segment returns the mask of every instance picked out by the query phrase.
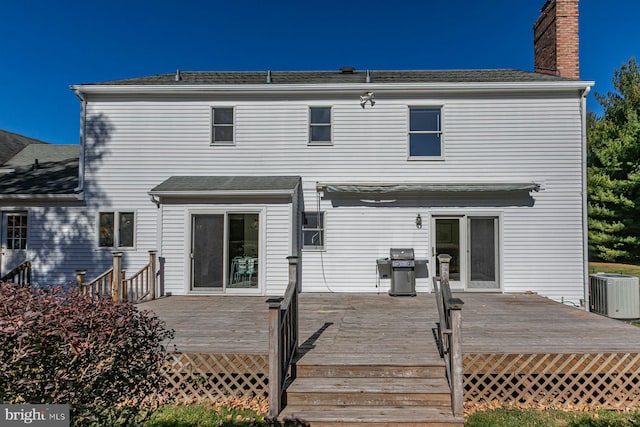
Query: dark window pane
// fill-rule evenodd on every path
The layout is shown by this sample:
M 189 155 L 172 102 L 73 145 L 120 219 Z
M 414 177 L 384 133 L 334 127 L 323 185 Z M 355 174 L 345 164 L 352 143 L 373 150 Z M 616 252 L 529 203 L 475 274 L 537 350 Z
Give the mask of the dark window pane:
M 441 156 L 441 134 L 410 134 L 410 156 Z
M 214 124 L 233 124 L 233 108 L 214 108 Z
M 119 218 L 119 247 L 134 247 L 134 213 L 120 213 Z
M 320 222 L 318 223 L 318 212 L 303 212 L 303 228 L 307 229 L 314 228 L 322 228 L 324 212 L 320 212 Z
M 215 126 L 214 129 L 214 142 L 233 142 L 233 126 Z
M 110 247 L 114 246 L 114 213 L 99 213 L 99 247 Z
M 331 108 L 325 107 L 320 108 L 316 107 L 311 108 L 311 124 L 331 124 Z
M 440 131 L 440 109 L 418 109 L 412 108 L 410 112 L 410 131 Z
M 327 141 L 331 141 L 331 128 L 328 126 L 311 126 L 311 141 L 321 141 L 325 142 Z
M 303 232 L 303 247 L 323 247 L 322 240 L 322 232 L 319 230 L 308 230 Z

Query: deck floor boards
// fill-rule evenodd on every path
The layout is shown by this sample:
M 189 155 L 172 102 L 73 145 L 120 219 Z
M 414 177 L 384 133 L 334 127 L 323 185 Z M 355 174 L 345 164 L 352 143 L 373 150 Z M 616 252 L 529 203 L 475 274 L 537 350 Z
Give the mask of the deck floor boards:
M 454 295 L 463 299 L 463 352 L 468 353 L 579 353 L 640 352 L 640 328 L 552 301 L 537 295 L 466 293 Z M 414 360 L 422 355 L 433 355 L 436 351 L 431 330 L 438 318 L 433 294 L 421 294 L 416 297 L 391 297 L 385 294 L 324 294 L 302 293 L 300 297 L 300 337 L 303 354 L 343 354 L 356 360 L 364 355 L 386 355 L 395 363 Z M 183 352 L 248 353 L 268 353 L 268 316 L 267 297 L 229 296 L 171 296 L 140 304 L 139 308 L 152 311 L 167 322 L 168 327 L 177 332 L 170 348 Z

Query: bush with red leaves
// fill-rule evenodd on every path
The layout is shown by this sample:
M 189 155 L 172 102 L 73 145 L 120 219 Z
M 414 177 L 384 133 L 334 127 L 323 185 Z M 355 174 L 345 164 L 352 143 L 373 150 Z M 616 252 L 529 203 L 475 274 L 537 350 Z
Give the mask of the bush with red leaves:
M 36 290 L 0 282 L 0 401 L 4 403 L 57 403 L 71 405 L 73 425 L 125 425 L 139 422 L 149 404 L 149 396 L 162 389 L 166 381 L 160 370 L 167 352 L 162 343 L 173 337 L 173 332 L 165 329 L 164 322 L 128 303 L 115 303 L 108 299 L 94 299 L 80 295 L 76 289 L 67 290 L 60 287 Z

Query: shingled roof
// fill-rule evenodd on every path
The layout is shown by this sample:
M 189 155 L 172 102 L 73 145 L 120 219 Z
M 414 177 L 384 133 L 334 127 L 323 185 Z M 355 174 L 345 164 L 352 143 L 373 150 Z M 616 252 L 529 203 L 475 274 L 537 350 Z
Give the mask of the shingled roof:
M 180 79 L 176 79 L 176 73 L 171 73 L 96 83 L 92 85 L 254 85 L 270 83 L 276 85 L 283 84 L 380 83 L 438 83 L 509 82 L 528 82 L 569 81 L 570 79 L 544 74 L 512 69 L 495 69 L 485 70 L 415 70 L 381 71 L 377 70 L 331 71 L 284 71 L 218 72 L 179 72 Z M 270 75 L 270 82 L 266 81 Z M 369 82 L 366 81 L 369 74 Z
M 0 130 L 0 166 L 30 144 L 48 144 L 42 141 L 17 134 L 4 130 Z
M 0 198 L 11 198 L 38 197 L 56 195 L 66 195 L 73 196 L 79 183 L 79 145 L 60 145 L 40 143 L 36 144 L 29 144 L 11 158 L 6 161 L 0 170 Z

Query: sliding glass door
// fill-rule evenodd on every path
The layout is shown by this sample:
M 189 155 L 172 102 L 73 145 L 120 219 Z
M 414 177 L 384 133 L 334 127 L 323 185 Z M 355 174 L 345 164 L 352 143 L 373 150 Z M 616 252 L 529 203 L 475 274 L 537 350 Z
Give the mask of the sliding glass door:
M 259 246 L 260 218 L 259 213 L 235 213 L 228 212 L 217 214 L 191 214 L 191 290 L 202 291 L 257 290 L 259 283 Z

